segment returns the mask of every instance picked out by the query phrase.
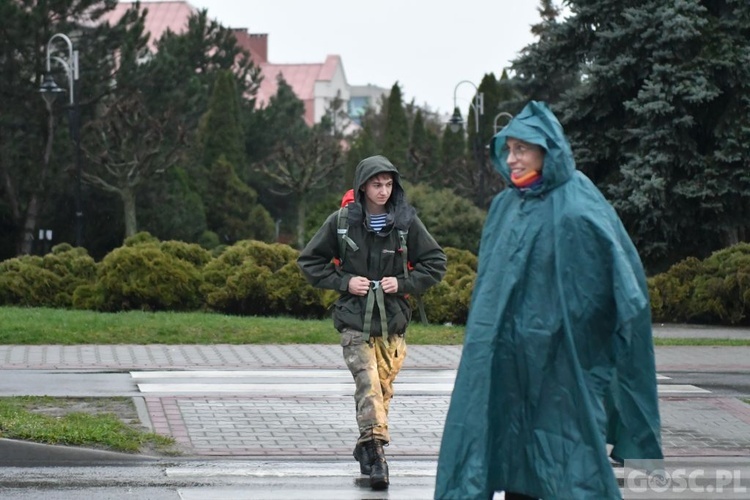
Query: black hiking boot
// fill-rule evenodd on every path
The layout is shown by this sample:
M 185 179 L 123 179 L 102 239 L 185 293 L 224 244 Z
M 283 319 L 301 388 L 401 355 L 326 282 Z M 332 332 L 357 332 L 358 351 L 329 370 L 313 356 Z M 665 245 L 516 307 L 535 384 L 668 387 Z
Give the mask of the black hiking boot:
M 354 449 L 353 454 L 354 458 L 359 462 L 360 466 L 360 470 L 361 474 L 370 476 L 371 471 L 371 465 L 374 457 L 370 453 L 370 448 L 367 443 L 362 444 L 358 443 L 357 444 Z
M 389 471 L 383 448 L 383 441 L 377 440 L 373 440 L 364 444 L 368 448 L 368 452 L 373 458 L 371 465 L 370 477 L 371 487 L 374 490 L 383 490 L 389 488 Z

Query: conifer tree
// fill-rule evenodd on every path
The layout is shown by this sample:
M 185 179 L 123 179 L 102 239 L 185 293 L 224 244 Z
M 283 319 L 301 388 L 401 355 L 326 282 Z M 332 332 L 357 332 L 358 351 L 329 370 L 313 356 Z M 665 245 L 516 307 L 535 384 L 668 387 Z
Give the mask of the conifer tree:
M 387 102 L 385 112 L 386 116 L 385 131 L 382 153 L 400 169 L 407 167 L 407 158 L 409 143 L 409 125 L 404 107 L 403 99 L 401 89 L 397 81 L 391 89 Z M 408 172 L 403 173 L 408 176 Z
M 427 128 L 421 109 L 417 109 L 412 126 L 411 141 L 409 151 L 410 167 L 406 179 L 414 183 L 425 183 L 432 184 L 437 180 L 436 175 L 438 168 L 440 159 L 439 140 L 436 134 Z
M 239 98 L 232 73 L 227 70 L 222 70 L 217 76 L 209 103 L 208 109 L 201 121 L 199 136 L 202 148 L 202 162 L 205 167 L 210 168 L 219 156 L 224 155 L 227 161 L 233 165 L 235 170 L 244 171 L 245 165 L 244 138 L 240 122 L 239 107 Z
M 257 193 L 243 182 L 237 176 L 233 166 L 224 155 L 220 155 L 211 167 L 207 181 L 207 188 L 204 198 L 207 207 L 206 214 L 209 229 L 217 234 L 221 243 L 226 244 L 232 244 L 241 239 L 254 239 L 264 241 L 272 241 L 274 230 L 273 221 L 268 213 L 257 204 Z
M 273 226 L 271 216 L 264 209 L 255 213 L 256 221 L 250 219 L 258 200 L 257 192 L 243 182 L 237 174 L 237 168 L 245 169 L 244 137 L 241 129 L 238 105 L 238 96 L 233 77 L 229 71 L 221 71 L 218 76 L 209 103 L 209 107 L 201 122 L 199 137 L 202 149 L 202 161 L 207 173 L 203 197 L 207 216 L 208 228 L 218 234 L 220 241 L 233 243 L 239 239 L 252 238 L 264 240 L 270 237 L 268 228 Z M 224 197 L 221 190 L 226 190 Z
M 528 80 L 577 75 L 575 86 L 560 85 L 566 92 L 550 96 L 552 107 L 560 116 L 575 152 L 577 164 L 611 199 L 650 269 L 659 269 L 690 255 L 701 257 L 724 245 L 750 238 L 746 214 L 750 212 L 750 179 L 743 149 L 750 139 L 750 66 L 746 60 L 750 49 L 750 5 L 743 0 L 672 2 L 649 0 L 623 2 L 617 0 L 570 0 L 570 14 L 562 22 L 548 22 L 543 38 L 529 49 L 522 76 Z

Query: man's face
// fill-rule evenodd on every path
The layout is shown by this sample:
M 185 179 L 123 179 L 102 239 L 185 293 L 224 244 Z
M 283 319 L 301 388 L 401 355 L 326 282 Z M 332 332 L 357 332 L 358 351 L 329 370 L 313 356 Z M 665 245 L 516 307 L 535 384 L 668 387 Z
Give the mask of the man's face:
M 509 137 L 506 141 L 506 147 L 508 151 L 507 163 L 510 168 L 511 178 L 519 178 L 533 171 L 541 172 L 543 166 L 544 158 L 543 150 L 539 146 L 527 143 L 514 138 Z
M 368 211 L 372 212 L 375 207 L 384 207 L 391 195 L 393 187 L 393 178 L 391 174 L 384 173 L 371 177 L 365 184 L 363 188 L 368 207 Z

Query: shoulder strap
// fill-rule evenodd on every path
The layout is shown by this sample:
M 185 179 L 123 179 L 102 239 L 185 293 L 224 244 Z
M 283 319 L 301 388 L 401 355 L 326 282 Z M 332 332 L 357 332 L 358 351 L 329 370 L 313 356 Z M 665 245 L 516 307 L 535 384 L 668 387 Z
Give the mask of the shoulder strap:
M 408 230 L 398 229 L 398 233 L 400 242 L 400 247 L 403 258 L 403 264 L 404 278 L 408 278 L 408 249 L 407 242 Z
M 358 246 L 348 235 L 348 206 L 344 206 L 339 209 L 337 216 L 337 236 L 339 248 L 339 265 L 343 264 L 347 246 L 351 247 L 353 251 L 358 251 Z

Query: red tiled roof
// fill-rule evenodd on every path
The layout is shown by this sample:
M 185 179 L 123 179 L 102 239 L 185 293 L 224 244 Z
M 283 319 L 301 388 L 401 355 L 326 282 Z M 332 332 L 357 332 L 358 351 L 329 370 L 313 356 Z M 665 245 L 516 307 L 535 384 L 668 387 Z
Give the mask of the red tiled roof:
M 278 90 L 277 77 L 281 72 L 285 80 L 305 106 L 305 121 L 312 126 L 314 122 L 314 94 L 316 81 L 329 81 L 333 79 L 338 68 L 343 66 L 339 55 L 328 55 L 324 63 L 302 64 L 272 64 L 267 61 L 267 48 L 268 38 L 266 34 L 250 34 L 243 28 L 232 28 L 239 46 L 249 52 L 254 63 L 260 67 L 263 77 L 256 99 L 256 107 L 265 107 Z M 198 11 L 186 1 L 142 1 L 140 7 L 148 10 L 145 22 L 145 31 L 150 33 L 149 50 L 156 51 L 155 44 L 168 29 L 177 34 L 184 32 L 188 26 L 188 18 Z M 115 8 L 102 17 L 101 22 L 117 23 L 134 2 L 117 2 Z
M 180 34 L 187 29 L 189 17 L 198 11 L 193 6 L 184 1 L 167 1 L 151 2 L 145 1 L 140 4 L 141 11 L 147 9 L 145 29 L 150 35 L 148 46 L 154 52 L 156 43 L 168 29 L 174 33 Z M 107 22 L 111 25 L 117 23 L 125 13 L 133 6 L 135 2 L 118 2 L 113 10 L 108 12 L 101 18 L 101 22 Z
M 265 107 L 272 96 L 276 95 L 278 88 L 278 75 L 283 73 L 283 78 L 292 89 L 297 97 L 305 103 L 305 121 L 312 126 L 314 122 L 314 98 L 315 82 L 320 81 L 330 81 L 334 76 L 337 69 L 342 63 L 339 55 L 329 55 L 324 63 L 300 64 L 276 64 L 266 63 L 260 65 L 263 78 L 256 97 L 256 107 Z
M 335 75 L 336 69 L 342 66 L 341 60 L 340 56 L 336 55 L 328 55 L 321 69 L 320 74 L 318 80 L 327 81 L 332 80 Z

